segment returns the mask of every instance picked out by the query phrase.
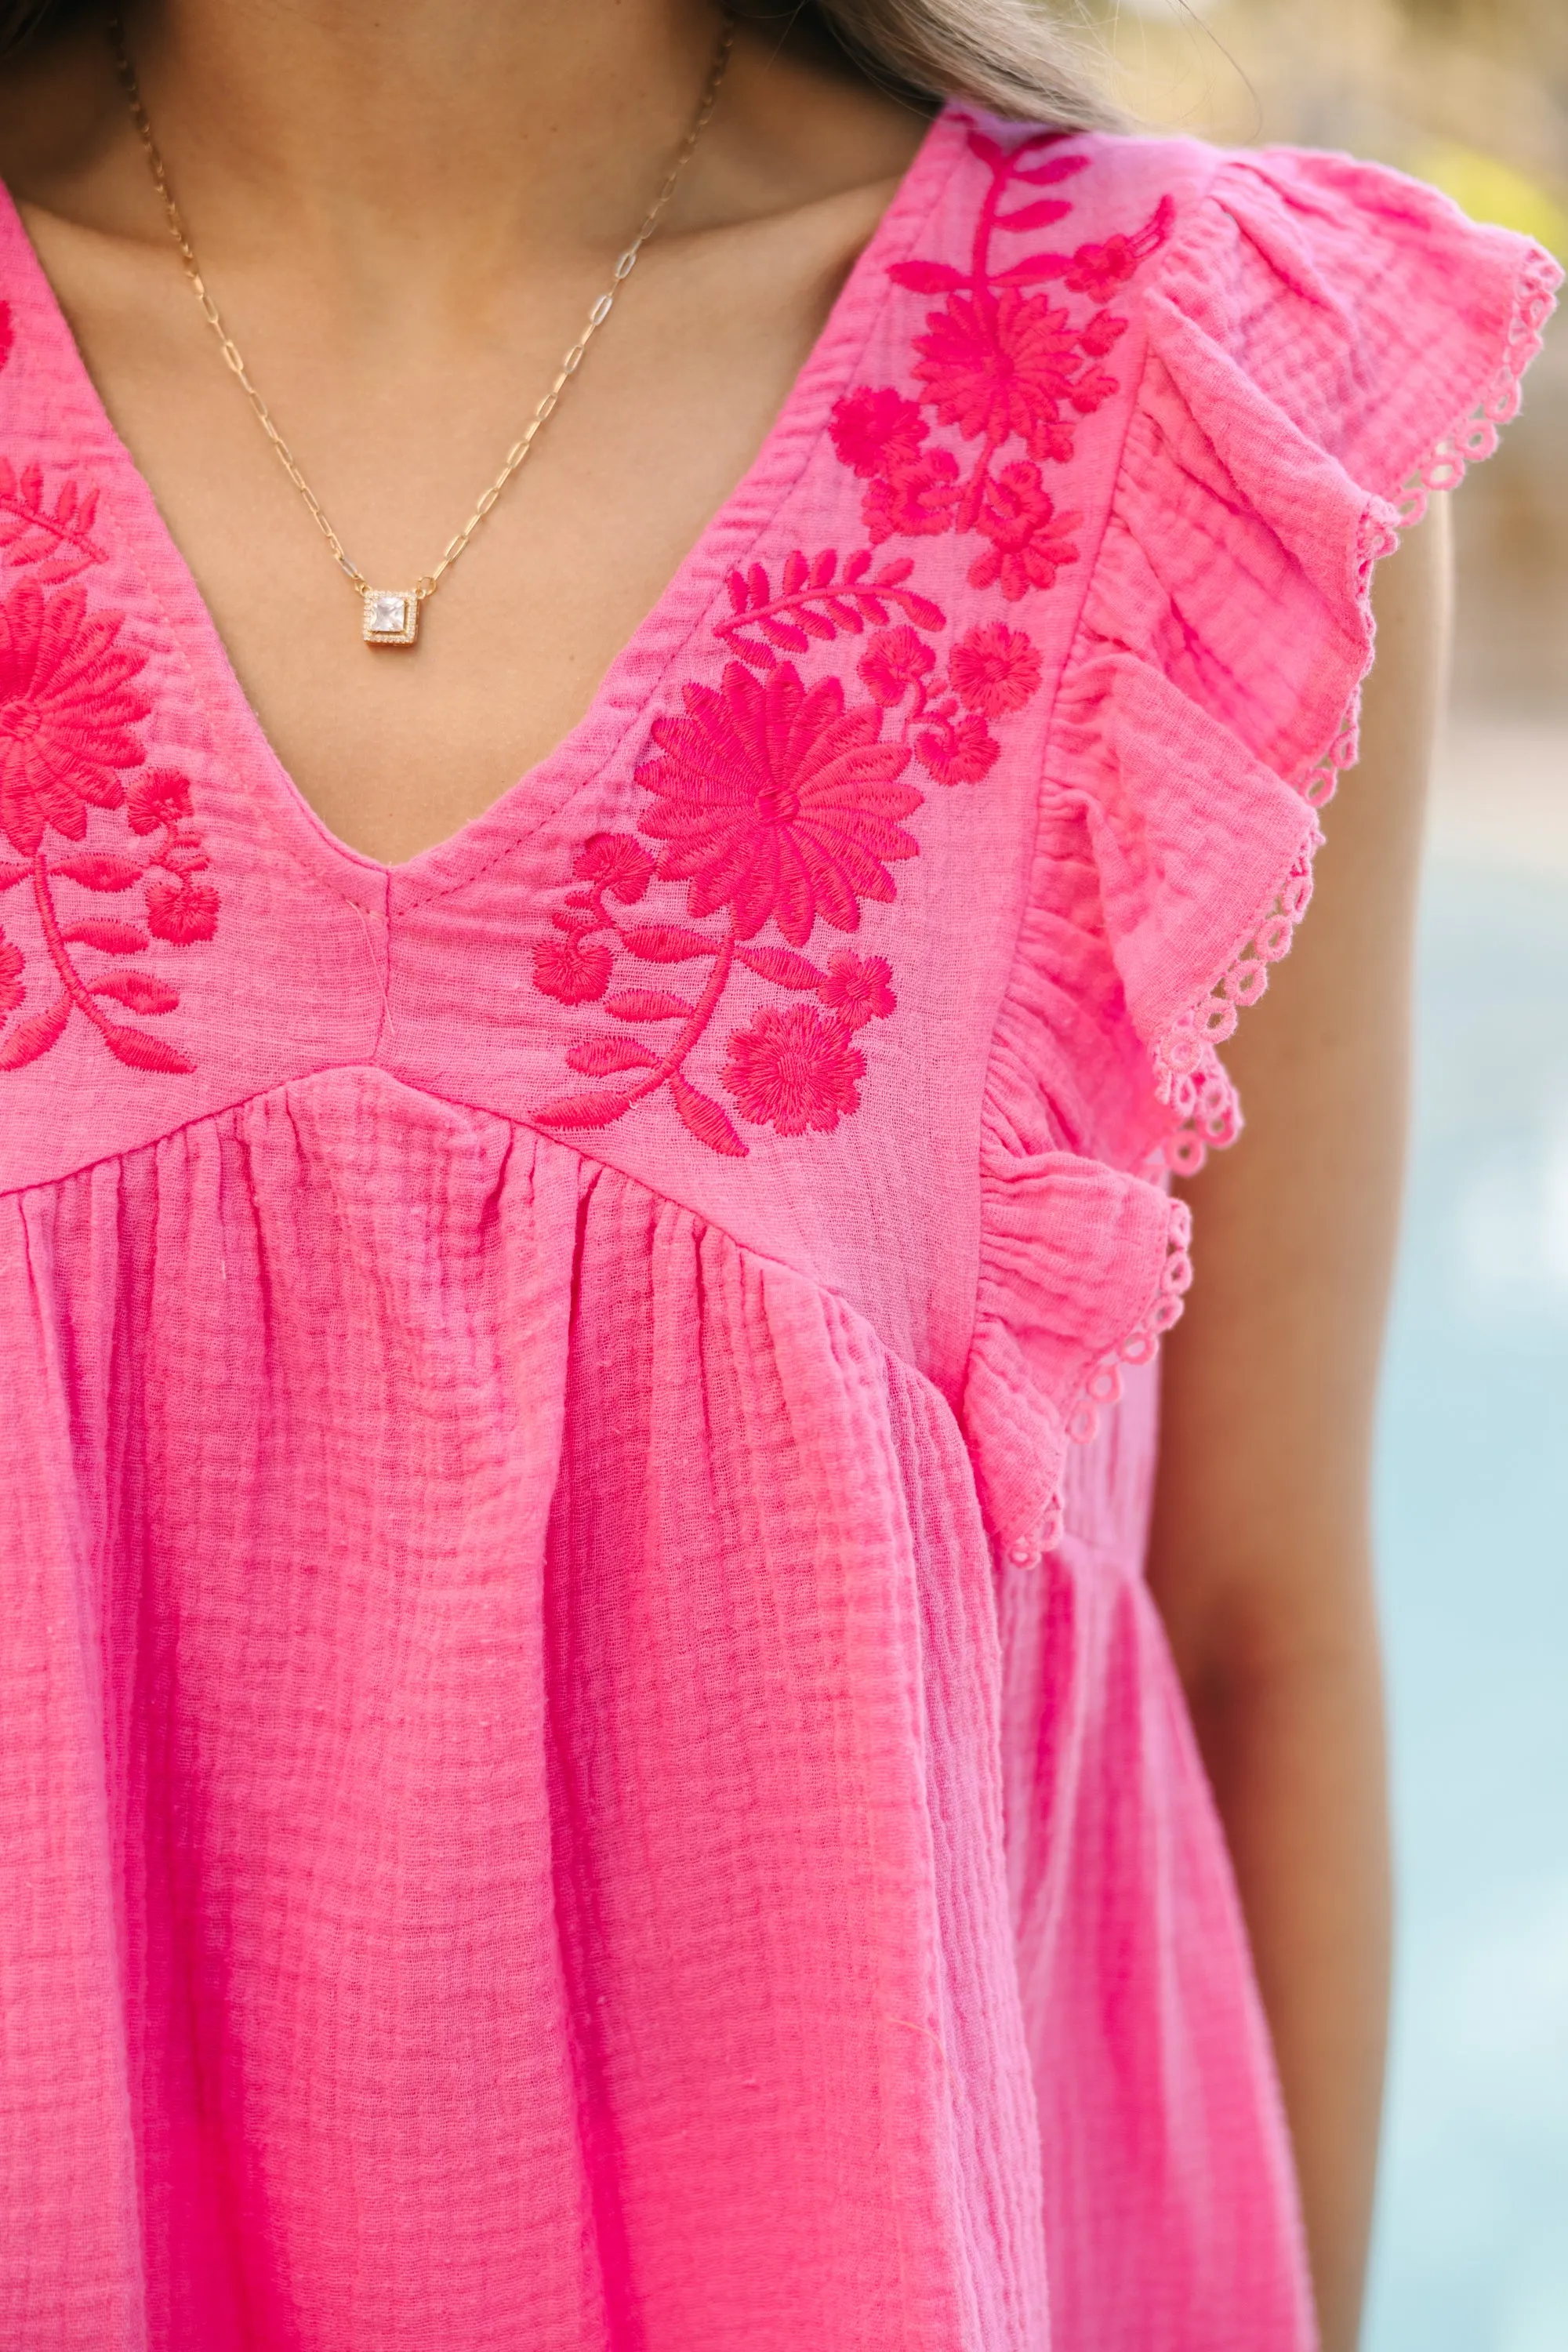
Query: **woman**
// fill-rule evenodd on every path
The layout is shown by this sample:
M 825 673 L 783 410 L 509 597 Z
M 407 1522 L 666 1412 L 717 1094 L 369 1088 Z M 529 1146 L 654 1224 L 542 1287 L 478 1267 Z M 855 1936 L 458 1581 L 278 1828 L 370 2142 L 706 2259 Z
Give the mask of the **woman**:
M 128 14 L 14 6 L 0 128 L 8 359 L 0 379 L 0 1255 L 5 1607 L 2 2340 L 10 2348 L 930 2347 L 931 2352 L 1272 2352 L 1353 2344 L 1375 2138 L 1387 1931 L 1378 1680 L 1365 1538 L 1366 1439 L 1398 1184 L 1412 870 L 1446 598 L 1436 516 L 1378 573 L 1379 660 L 1306 943 L 1218 1061 L 1304 909 L 1320 803 L 1353 753 L 1373 562 L 1510 410 L 1555 275 L 1543 256 L 1389 174 L 1320 155 L 1235 156 L 1104 131 L 1056 35 L 1015 0 L 847 0 L 726 24 L 707 0 L 304 0 L 280 12 L 171 0 Z M 1202 1278 L 1166 1357 L 1157 1492 L 1153 1353 L 1187 1286 L 1190 1201 Z

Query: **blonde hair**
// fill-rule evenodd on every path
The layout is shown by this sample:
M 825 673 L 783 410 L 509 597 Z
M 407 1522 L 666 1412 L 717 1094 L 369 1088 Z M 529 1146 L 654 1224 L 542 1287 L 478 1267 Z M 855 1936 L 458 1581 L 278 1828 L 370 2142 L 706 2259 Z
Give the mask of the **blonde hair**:
M 1085 42 L 1040 0 L 738 0 L 738 14 L 781 27 L 801 21 L 834 38 L 871 78 L 890 83 L 916 100 L 967 99 L 1001 116 L 1074 128 L 1113 127 L 1121 117 L 1095 82 Z

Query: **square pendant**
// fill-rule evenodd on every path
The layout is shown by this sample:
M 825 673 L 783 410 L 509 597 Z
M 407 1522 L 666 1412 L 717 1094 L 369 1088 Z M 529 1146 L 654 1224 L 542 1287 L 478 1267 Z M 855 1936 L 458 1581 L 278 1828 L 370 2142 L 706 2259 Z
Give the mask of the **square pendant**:
M 369 589 L 363 593 L 363 635 L 366 644 L 383 646 L 407 646 L 416 642 L 421 602 L 415 592 L 395 592 Z

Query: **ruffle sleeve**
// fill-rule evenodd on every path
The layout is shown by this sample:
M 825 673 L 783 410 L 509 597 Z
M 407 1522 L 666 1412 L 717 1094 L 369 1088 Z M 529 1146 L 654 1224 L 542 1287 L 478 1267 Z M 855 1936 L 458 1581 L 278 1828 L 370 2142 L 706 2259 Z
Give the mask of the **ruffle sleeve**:
M 1027 910 L 987 1076 L 980 1292 L 965 1403 L 994 1529 L 1019 1558 L 1052 1536 L 1065 1439 L 1091 1428 L 1094 1397 L 1116 1393 L 1118 1360 L 1147 1353 L 1188 1279 L 1184 1211 L 1165 1192 L 1166 1171 L 1191 1172 L 1239 1129 L 1239 1107 L 1217 1051 L 1284 951 L 1310 898 L 1318 810 L 1356 753 L 1357 702 L 1373 652 L 1371 572 L 1428 499 L 1496 446 L 1563 274 L 1548 255 L 1510 232 L 1474 226 L 1442 196 L 1384 169 L 1330 154 L 1277 151 L 1224 157 L 1143 288 L 1146 353 L 1100 549 L 1052 718 Z

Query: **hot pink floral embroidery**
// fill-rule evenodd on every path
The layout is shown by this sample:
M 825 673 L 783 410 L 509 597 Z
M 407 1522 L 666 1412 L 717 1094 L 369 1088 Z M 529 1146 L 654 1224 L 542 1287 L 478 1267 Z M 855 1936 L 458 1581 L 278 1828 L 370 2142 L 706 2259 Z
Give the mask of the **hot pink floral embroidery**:
M 220 901 L 216 887 L 191 880 L 173 880 L 161 874 L 149 873 L 146 883 L 146 904 L 148 929 L 153 935 L 174 944 L 184 945 L 211 939 L 216 931 Z
M 851 951 L 842 951 L 829 959 L 826 977 L 816 988 L 819 1000 L 838 1013 L 850 1028 L 858 1028 L 873 1018 L 887 1018 L 896 1010 L 897 999 L 890 986 L 891 970 L 884 957 L 863 958 Z
M 792 1135 L 829 1129 L 857 1106 L 866 1063 L 851 1034 L 895 1007 L 886 960 L 838 955 L 825 968 L 801 952 L 820 922 L 845 932 L 859 927 L 863 903 L 893 900 L 895 866 L 919 851 L 903 821 L 921 806 L 922 793 L 902 779 L 912 757 L 906 740 L 884 738 L 884 709 L 910 691 L 923 704 L 936 656 L 913 632 L 881 631 L 893 644 L 882 700 L 851 705 L 836 677 L 808 687 L 794 666 L 756 649 L 752 664 L 728 662 L 716 688 L 688 683 L 680 711 L 654 720 L 655 754 L 637 772 L 647 796 L 641 830 L 660 845 L 656 857 L 633 835 L 596 835 L 574 856 L 574 887 L 532 950 L 534 984 L 562 1003 L 598 1002 L 621 1029 L 585 1034 L 568 1047 L 567 1064 L 583 1076 L 621 1083 L 554 1100 L 537 1114 L 543 1124 L 566 1128 L 606 1125 L 661 1089 L 697 1140 L 729 1157 L 749 1150 L 723 1105 L 694 1084 L 687 1068 L 738 971 L 784 991 L 816 995 L 826 1014 L 799 1003 L 782 1015 L 763 1008 L 746 1030 L 731 1032 L 721 1081 L 746 1121 Z M 686 920 L 627 920 L 611 901 L 637 902 L 652 883 L 682 890 Z M 620 959 L 669 970 L 677 984 L 610 987 Z M 781 611 L 766 577 L 748 590 L 752 610 Z M 940 611 L 916 599 L 929 627 L 942 625 Z M 682 966 L 701 975 L 697 986 L 678 975 Z M 759 939 L 771 927 L 781 945 Z
M 616 1027 L 584 1033 L 567 1048 L 568 1066 L 586 1078 L 615 1081 L 553 1099 L 535 1113 L 542 1124 L 567 1129 L 606 1126 L 663 1091 L 689 1132 L 710 1150 L 738 1158 L 750 1149 L 723 1103 L 693 1082 L 690 1066 L 738 975 L 816 1003 L 761 1010 L 727 1037 L 718 1079 L 742 1122 L 790 1136 L 829 1131 L 858 1108 L 867 1059 L 855 1035 L 897 1010 L 887 958 L 839 950 L 822 964 L 805 953 L 819 925 L 856 931 L 866 907 L 895 900 L 897 868 L 920 848 L 907 824 L 923 803 L 908 775 L 912 763 L 942 785 L 978 782 L 1000 754 L 988 720 L 1018 710 L 1040 680 L 1040 658 L 1025 633 L 989 624 L 960 637 L 945 671 L 933 639 L 947 627 L 942 610 L 907 586 L 908 564 L 874 575 L 865 549 L 841 566 L 836 551 L 791 554 L 776 580 L 759 563 L 730 581 L 731 610 L 713 633 L 731 654 L 717 686 L 686 683 L 679 710 L 654 719 L 653 754 L 637 772 L 647 801 L 637 823 L 658 852 L 631 834 L 598 833 L 573 855 L 572 885 L 531 952 L 534 985 L 561 1003 L 598 1004 Z M 866 637 L 857 671 L 869 698 L 852 703 L 837 676 L 809 685 L 777 646 L 831 642 L 846 635 Z M 679 891 L 677 905 L 644 918 L 645 897 Z
M 89 616 L 81 588 L 72 585 L 51 597 L 35 579 L 23 577 L 0 606 L 0 829 L 21 856 L 32 856 L 48 827 L 77 842 L 86 836 L 88 806 L 116 807 L 124 801 L 123 770 L 141 765 L 143 755 L 134 730 L 150 709 L 132 683 L 142 665 L 140 659 L 117 642 L 118 616 Z
M 1058 516 L 1033 462 L 1012 463 L 986 484 L 976 525 L 992 544 L 973 563 L 969 575 L 973 584 L 983 589 L 996 584 L 1010 601 L 1019 600 L 1030 588 L 1049 589 L 1061 568 L 1079 560 L 1079 549 L 1071 535 L 1082 518 L 1077 512 Z
M 850 392 L 837 404 L 830 425 L 838 457 L 858 476 L 875 478 L 915 459 L 930 430 L 916 404 L 890 388 Z
M 848 708 L 836 677 L 807 688 L 792 665 L 780 666 L 760 679 L 740 663 L 731 663 L 718 690 L 689 683 L 683 688 L 684 715 L 653 721 L 658 755 L 637 772 L 655 803 L 641 819 L 643 832 L 665 842 L 657 866 L 659 878 L 689 881 L 688 909 L 695 920 L 729 908 L 738 939 L 751 940 L 772 919 L 792 945 L 804 946 L 819 917 L 843 930 L 858 927 L 862 898 L 889 900 L 896 895 L 888 863 L 914 856 L 919 845 L 897 822 L 920 806 L 921 794 L 897 781 L 910 761 L 907 748 L 882 740 L 876 709 Z
M 1096 301 L 1103 302 L 1127 281 L 1152 247 L 1147 228 L 1135 237 L 1117 233 L 1100 244 L 1089 243 L 1078 247 L 1064 273 L 1062 281 L 1069 290 L 1084 293 Z
M 534 983 L 542 992 L 563 1003 L 581 1004 L 603 996 L 613 970 L 613 957 L 606 946 L 574 932 L 568 937 L 543 940 L 533 944 L 532 956 Z
M 1062 566 L 1079 561 L 1075 515 L 1057 516 L 1038 469 L 1073 457 L 1079 424 L 1115 393 L 1118 381 L 1103 364 L 1128 321 L 1103 306 L 1169 236 L 1175 207 L 1164 197 L 1139 229 L 1066 250 L 1026 249 L 1011 261 L 997 252 L 998 240 L 1043 230 L 1071 213 L 1069 198 L 1032 193 L 1068 183 L 1089 162 L 1057 133 L 1040 132 L 1005 147 L 975 129 L 968 144 L 991 173 L 991 185 L 978 210 L 968 267 L 916 258 L 893 266 L 891 278 L 910 291 L 943 298 L 916 338 L 915 401 L 889 387 L 859 387 L 839 403 L 831 426 L 839 456 L 866 484 L 861 505 L 865 529 L 875 544 L 894 537 L 979 532 L 992 541 L 970 570 L 973 585 L 1000 588 L 1011 600 L 1051 586 Z M 958 436 L 958 450 L 930 439 L 932 419 Z M 1088 298 L 1091 310 L 1063 297 Z
M 896 705 L 909 689 L 928 677 L 935 667 L 936 656 L 933 649 L 909 626 L 900 626 L 876 634 L 858 665 L 858 675 L 875 701 L 885 707 Z
M 547 1103 L 534 1116 L 565 1130 L 607 1126 L 662 1093 L 697 1141 L 728 1157 L 749 1152 L 742 1125 L 789 1137 L 829 1133 L 859 1108 L 872 1026 L 898 1010 L 888 958 L 839 949 L 821 962 L 807 952 L 821 927 L 856 932 L 868 909 L 895 901 L 899 867 L 918 854 L 916 772 L 942 788 L 977 786 L 1001 756 L 998 732 L 1041 687 L 1042 661 L 1029 635 L 997 619 L 969 628 L 943 651 L 947 615 L 913 584 L 913 562 L 879 552 L 888 540 L 964 532 L 978 541 L 969 582 L 1016 604 L 1080 559 L 1078 513 L 1058 509 L 1040 469 L 1071 457 L 1078 427 L 1117 387 L 1102 363 L 1127 322 L 1102 308 L 1087 316 L 1064 297 L 1105 299 L 1169 233 L 1168 202 L 1131 236 L 997 261 L 994 240 L 1065 217 L 1071 205 L 1030 192 L 1066 184 L 1088 160 L 1036 133 L 1006 150 L 975 131 L 969 142 L 991 173 L 968 268 L 911 260 L 891 273 L 907 289 L 943 299 L 916 339 L 916 399 L 891 386 L 856 387 L 837 403 L 829 425 L 837 457 L 859 481 L 867 544 L 851 552 L 791 551 L 776 572 L 756 560 L 728 577 L 728 609 L 712 625 L 725 661 L 717 683 L 686 681 L 679 708 L 655 718 L 636 832 L 595 835 L 574 854 L 571 884 L 532 953 L 535 986 L 561 1003 L 599 1006 L 609 1024 L 575 1037 L 565 1061 L 594 1086 Z M 725 1034 L 710 1094 L 691 1075 L 714 1055 L 709 1035 L 737 982 L 795 995 L 795 1003 L 763 1003 Z M 848 636 L 863 640 L 855 669 L 863 701 L 835 673 L 813 678 L 805 663 Z M 933 439 L 932 423 L 956 436 L 956 448 Z
M 796 1136 L 810 1129 L 826 1133 L 859 1107 L 859 1083 L 866 1075 L 866 1061 L 843 1021 L 826 1018 L 810 1005 L 796 1005 L 783 1011 L 764 1007 L 748 1028 L 733 1033 L 729 1039 L 723 1084 L 736 1100 L 742 1116 L 752 1124 L 771 1126 L 783 1135 Z
M 993 720 L 1004 717 L 1023 707 L 1041 685 L 1041 667 L 1038 654 L 1027 635 L 997 622 L 972 628 L 954 648 L 950 664 L 951 681 L 965 707 Z
M 954 293 L 943 310 L 932 313 L 915 369 L 941 421 L 956 426 L 966 439 L 984 438 L 994 446 L 1017 436 L 1037 459 L 1061 459 L 1071 455 L 1071 430 L 1062 413 L 1084 371 L 1078 335 L 1065 309 L 1052 309 L 1045 298 L 1005 286 L 992 298 Z
M 731 572 L 726 582 L 731 612 L 715 625 L 715 633 L 728 651 L 759 671 L 770 668 L 782 654 L 805 655 L 815 642 L 827 643 L 845 634 L 861 635 L 867 627 L 885 627 L 897 616 L 923 630 L 941 629 L 945 622 L 940 608 L 908 584 L 914 567 L 908 558 L 892 558 L 874 567 L 871 548 L 857 551 L 840 566 L 837 551 L 829 548 L 811 558 L 796 550 L 786 558 L 776 585 L 761 562 Z
M 973 714 L 956 718 L 938 711 L 931 724 L 916 737 L 916 748 L 922 763 L 940 784 L 952 785 L 980 782 L 990 771 L 999 755 L 1000 746 L 980 716 Z
M 33 580 L 40 586 L 56 585 L 75 576 L 91 563 L 103 560 L 104 551 L 92 534 L 99 499 L 96 488 L 82 490 L 71 480 L 63 481 L 51 497 L 47 491 L 42 469 L 34 462 L 16 471 L 6 458 L 0 457 L 0 547 L 13 562 L 28 564 Z
M 642 898 L 655 872 L 656 859 L 642 845 L 626 836 L 602 832 L 584 844 L 574 859 L 574 875 L 580 880 L 600 884 L 623 904 L 635 904 Z
M 863 503 L 863 517 L 869 538 L 877 544 L 893 536 L 931 536 L 943 533 L 952 528 L 958 503 L 960 471 L 956 457 L 940 447 L 906 463 L 898 464 L 868 486 Z
M 20 862 L 0 860 L 0 892 L 27 884 L 42 965 L 54 983 L 46 1003 L 0 1032 L 0 1071 L 24 1066 L 52 1048 L 79 1012 L 120 1062 L 144 1070 L 184 1074 L 194 1066 L 168 1039 L 110 1016 L 111 1003 L 145 1017 L 175 1010 L 179 992 L 163 978 L 117 961 L 146 950 L 154 938 L 181 947 L 214 935 L 219 895 L 200 877 L 209 862 L 193 824 L 189 782 L 174 770 L 144 771 L 139 729 L 150 710 L 137 683 L 143 659 L 121 638 L 122 614 L 89 612 L 84 589 L 69 574 L 99 552 L 85 540 L 93 508 L 67 484 L 47 500 L 36 467 L 19 478 L 35 526 L 8 533 L 10 562 L 30 567 L 0 604 L 0 833 Z M 14 939 L 0 944 L 0 1018 L 26 1002 L 26 957 Z M 108 845 L 90 831 L 94 812 L 120 812 L 125 830 Z M 16 478 L 0 473 L 0 517 L 11 512 Z M 105 897 L 123 902 L 110 915 L 91 908 Z

